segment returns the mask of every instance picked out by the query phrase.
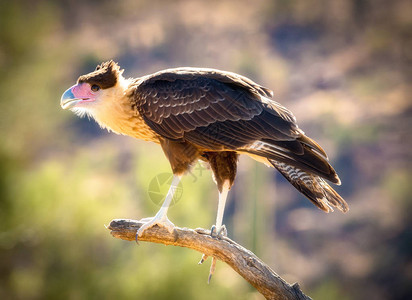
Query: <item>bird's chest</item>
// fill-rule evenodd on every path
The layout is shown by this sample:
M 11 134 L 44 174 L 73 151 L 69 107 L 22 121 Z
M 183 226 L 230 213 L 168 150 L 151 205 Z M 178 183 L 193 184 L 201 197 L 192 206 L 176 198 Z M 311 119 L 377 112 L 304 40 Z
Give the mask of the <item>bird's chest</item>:
M 140 116 L 135 116 L 133 117 L 125 118 L 115 125 L 114 131 L 121 134 L 126 135 L 143 140 L 148 141 L 157 141 L 157 137 L 155 133 L 151 130 Z
M 106 109 L 102 110 L 94 116 L 96 120 L 100 125 L 100 126 L 116 133 L 126 135 L 147 141 L 153 141 L 157 142 L 158 140 L 157 136 L 153 130 L 147 125 L 141 117 L 139 113 L 131 108 L 129 104 L 120 103 L 119 104 Z

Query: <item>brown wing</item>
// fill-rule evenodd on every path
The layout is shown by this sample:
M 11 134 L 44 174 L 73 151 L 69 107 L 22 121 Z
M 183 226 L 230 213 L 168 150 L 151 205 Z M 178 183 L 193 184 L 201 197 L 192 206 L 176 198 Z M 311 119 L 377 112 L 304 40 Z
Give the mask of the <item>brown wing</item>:
M 205 69 L 190 69 L 186 68 L 160 72 L 142 81 L 137 87 L 135 92 L 138 109 L 147 122 L 157 132 L 163 136 L 172 139 L 187 139 L 187 133 L 193 131 L 200 134 L 202 144 L 210 140 L 217 141 L 222 145 L 234 149 L 239 146 L 265 136 L 288 140 L 295 139 L 298 135 L 294 117 L 290 112 L 273 101 L 269 103 L 264 103 L 260 101 L 261 96 L 269 96 L 270 91 L 256 84 L 244 77 L 231 73 Z M 216 131 L 209 126 L 213 124 L 218 124 L 221 137 L 216 137 Z M 240 123 L 233 126 L 226 122 Z M 242 124 L 247 124 L 249 128 L 245 128 Z M 271 120 L 266 122 L 264 117 Z M 196 139 L 196 135 L 189 135 Z
M 267 98 L 272 92 L 248 79 L 237 74 L 208 69 L 181 68 L 168 70 L 143 78 L 137 85 L 135 93 L 135 100 L 137 108 L 145 121 L 156 133 L 166 138 L 174 140 L 184 140 L 209 150 L 230 150 L 246 152 L 293 165 L 297 167 L 337 183 L 339 180 L 334 170 L 327 161 L 326 155 L 320 146 L 304 135 L 297 125 L 293 114 L 278 103 Z

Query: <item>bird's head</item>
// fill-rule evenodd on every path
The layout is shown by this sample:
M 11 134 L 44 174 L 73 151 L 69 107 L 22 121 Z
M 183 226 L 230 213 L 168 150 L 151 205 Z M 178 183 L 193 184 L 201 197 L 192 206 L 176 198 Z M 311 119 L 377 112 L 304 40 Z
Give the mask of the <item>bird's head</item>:
M 77 84 L 66 90 L 62 95 L 60 104 L 63 109 L 69 109 L 81 116 L 87 114 L 95 117 L 103 108 L 109 108 L 116 99 L 124 94 L 128 84 L 127 80 L 123 78 L 122 74 L 123 72 L 118 65 L 118 64 L 112 61 L 108 61 L 98 65 L 94 71 L 88 74 L 80 76 L 77 81 Z

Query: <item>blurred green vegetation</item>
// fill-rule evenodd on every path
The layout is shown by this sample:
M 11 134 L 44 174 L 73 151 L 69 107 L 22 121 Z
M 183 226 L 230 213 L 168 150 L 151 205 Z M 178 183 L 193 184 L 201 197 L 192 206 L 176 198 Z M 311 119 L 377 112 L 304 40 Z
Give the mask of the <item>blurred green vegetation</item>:
M 409 15 L 412 8 L 409 1 L 336 0 L 332 1 L 139 1 L 21 1 L 0 1 L 0 299 L 263 299 L 260 295 L 230 268 L 219 262 L 212 284 L 206 285 L 210 262 L 197 266 L 201 254 L 190 250 L 143 243 L 139 246 L 111 238 L 104 224 L 115 218 L 140 218 L 154 215 L 158 208 L 148 196 L 148 185 L 157 174 L 170 172 L 169 164 L 158 146 L 103 132 L 95 123 L 61 110 L 59 104 L 60 94 L 82 74 L 90 71 L 101 61 L 112 59 L 119 61 L 127 76 L 138 76 L 173 66 L 204 66 L 238 72 L 274 90 L 275 98 L 293 111 L 304 131 L 325 147 L 344 184 L 336 189 L 345 197 L 351 209 L 346 215 L 335 213 L 327 215 L 315 208 L 272 170 L 245 158 L 241 159 L 235 188 L 231 191 L 224 218 L 230 236 L 254 252 L 290 282 L 298 281 L 305 292 L 315 299 L 404 299 L 412 297 L 410 259 L 412 233 L 409 213 L 411 206 L 411 103 L 409 99 L 411 56 L 407 50 L 412 22 Z M 209 228 L 214 222 L 217 203 L 217 190 L 212 181 L 210 171 L 198 164 L 183 180 L 183 196 L 170 210 L 169 217 L 177 226 Z

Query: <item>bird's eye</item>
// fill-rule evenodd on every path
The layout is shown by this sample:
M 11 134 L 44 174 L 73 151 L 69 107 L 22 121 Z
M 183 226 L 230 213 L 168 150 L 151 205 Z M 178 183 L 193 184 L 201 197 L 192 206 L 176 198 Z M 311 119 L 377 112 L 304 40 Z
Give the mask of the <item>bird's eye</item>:
M 91 90 L 94 92 L 96 92 L 100 90 L 100 87 L 97 85 L 95 84 L 91 86 Z

